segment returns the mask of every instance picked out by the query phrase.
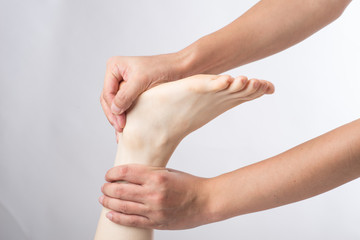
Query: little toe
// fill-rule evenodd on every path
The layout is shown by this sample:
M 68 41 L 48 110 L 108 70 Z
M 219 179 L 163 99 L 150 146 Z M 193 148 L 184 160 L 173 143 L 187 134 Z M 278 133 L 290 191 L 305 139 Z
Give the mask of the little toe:
M 209 89 L 212 92 L 218 92 L 228 88 L 230 84 L 234 81 L 234 77 L 233 79 L 230 75 L 219 75 L 219 76 L 211 81 L 210 80 Z
M 259 88 L 258 92 L 263 92 L 265 94 L 269 94 L 273 93 L 275 89 L 274 88 L 273 84 L 271 82 L 264 80 L 260 80 L 261 86 Z
M 246 76 L 239 76 L 235 78 L 234 81 L 233 81 L 228 89 L 230 93 L 235 93 L 240 91 L 244 89 L 247 84 L 248 80 Z
M 267 87 L 265 91 L 265 94 L 273 94 L 275 92 L 275 88 L 273 84 L 272 83 L 267 81 Z

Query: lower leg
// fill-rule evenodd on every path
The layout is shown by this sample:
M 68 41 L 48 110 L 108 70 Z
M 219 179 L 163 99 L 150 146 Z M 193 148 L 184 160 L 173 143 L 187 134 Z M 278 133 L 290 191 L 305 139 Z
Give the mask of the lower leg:
M 106 208 L 103 208 L 99 219 L 98 226 L 96 231 L 95 240 L 149 240 L 153 239 L 153 229 L 145 229 L 135 228 L 124 226 L 118 225 L 110 221 L 106 216 L 106 215 L 110 210 Z M 133 158 L 131 153 L 124 146 L 123 142 L 122 135 L 120 135 L 118 141 L 118 146 L 114 165 L 116 166 L 129 163 L 137 163 L 141 164 L 150 165 L 146 160 L 146 158 Z

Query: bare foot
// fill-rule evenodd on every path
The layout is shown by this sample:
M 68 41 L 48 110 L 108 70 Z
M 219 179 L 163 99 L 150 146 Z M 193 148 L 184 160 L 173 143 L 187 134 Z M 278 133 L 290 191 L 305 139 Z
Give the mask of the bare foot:
M 202 126 L 225 111 L 246 101 L 252 100 L 261 96 L 266 93 L 271 94 L 274 90 L 273 85 L 269 82 L 255 79 L 249 80 L 245 77 L 239 77 L 234 79 L 226 75 L 221 76 L 211 75 L 198 75 L 173 82 L 163 84 L 150 89 L 142 94 L 128 112 L 127 119 L 127 123 L 122 133 L 119 133 L 118 138 L 119 141 L 115 165 L 119 165 L 131 163 L 136 163 L 154 166 L 164 167 L 178 144 L 186 135 Z M 95 239 L 138 239 L 147 240 L 152 239 L 152 231 L 149 229 L 143 229 L 131 228 L 115 224 L 104 216 L 111 210 L 104 208 L 101 214 Z
M 143 93 L 128 112 L 127 117 L 127 123 L 122 134 L 119 135 L 119 139 L 126 149 L 132 151 L 136 158 L 154 159 L 153 166 L 163 165 L 163 162 L 168 160 L 178 144 L 185 136 L 204 125 L 222 113 L 234 107 L 247 101 L 253 100 L 265 94 L 270 94 L 274 92 L 274 86 L 269 81 L 254 79 L 249 80 L 242 76 L 234 78 L 227 75 L 196 75 L 184 79 L 159 85 Z

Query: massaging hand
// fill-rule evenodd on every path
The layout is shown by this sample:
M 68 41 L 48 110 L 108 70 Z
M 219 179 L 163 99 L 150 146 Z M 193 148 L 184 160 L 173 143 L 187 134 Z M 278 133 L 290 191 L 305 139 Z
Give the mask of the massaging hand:
M 338 1 L 318 0 L 316 5 L 313 0 L 307 1 L 300 0 L 294 1 L 287 1 L 263 0 L 258 3 L 245 14 L 241 16 L 230 24 L 220 30 L 201 38 L 197 41 L 180 51 L 172 54 L 144 57 L 113 57 L 109 59 L 106 70 L 104 87 L 101 97 L 101 104 L 108 119 L 119 133 L 125 125 L 125 117 L 124 113 L 138 96 L 147 89 L 164 82 L 171 81 L 197 74 L 218 74 L 234 68 L 271 55 L 283 50 L 301 41 L 339 17 L 351 0 Z M 286 24 L 283 19 L 287 19 Z
M 112 168 L 106 173 L 106 179 L 109 183 L 103 184 L 102 192 L 105 194 L 99 199 L 103 206 L 112 210 L 110 219 L 114 222 L 122 225 L 145 228 L 164 229 L 187 229 L 208 223 L 212 220 L 207 215 L 208 200 L 207 179 L 198 177 L 182 172 L 169 169 L 153 167 L 149 167 L 141 165 L 125 165 Z M 129 183 L 121 182 L 115 181 L 126 181 Z
M 107 63 L 103 90 L 100 99 L 103 110 L 111 125 L 113 125 L 118 132 L 121 132 L 125 125 L 125 116 L 124 112 L 128 109 L 139 95 L 146 90 L 159 84 L 170 81 L 176 80 L 182 77 L 180 73 L 181 67 L 178 54 L 169 54 L 153 56 L 137 57 L 123 57 L 119 56 L 110 58 Z

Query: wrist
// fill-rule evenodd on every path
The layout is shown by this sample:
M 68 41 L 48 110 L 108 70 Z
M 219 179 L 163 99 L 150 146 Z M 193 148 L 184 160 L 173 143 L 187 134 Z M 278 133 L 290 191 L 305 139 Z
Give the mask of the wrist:
M 217 183 L 218 179 L 216 178 L 207 178 L 209 179 L 204 179 L 201 187 L 201 191 L 199 195 L 201 195 L 200 199 L 202 199 L 201 204 L 200 202 L 201 215 L 203 219 L 205 224 L 216 222 L 222 220 L 221 217 L 222 208 L 221 210 L 221 204 L 218 200 L 216 188 Z
M 188 77 L 193 75 L 205 73 L 205 70 L 203 70 L 200 65 L 199 67 L 199 62 L 200 50 L 198 41 L 189 46 L 175 53 L 174 53 L 176 61 L 175 65 L 176 65 L 179 78 L 179 79 Z
M 216 42 L 216 38 L 214 34 L 210 34 L 201 38 L 192 44 L 177 53 L 180 57 L 181 61 L 181 65 L 183 77 L 187 77 L 198 74 L 220 74 L 220 73 L 230 69 L 227 65 L 230 65 L 226 62 L 228 61 L 227 53 L 218 48 L 221 42 Z

